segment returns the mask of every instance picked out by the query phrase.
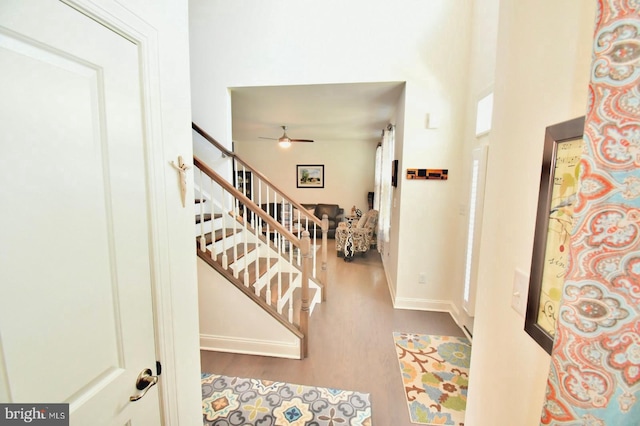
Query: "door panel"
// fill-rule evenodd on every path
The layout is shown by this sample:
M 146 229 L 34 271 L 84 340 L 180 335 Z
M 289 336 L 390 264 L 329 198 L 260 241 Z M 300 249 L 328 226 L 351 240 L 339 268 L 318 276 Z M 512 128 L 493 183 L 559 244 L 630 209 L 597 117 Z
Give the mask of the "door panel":
M 0 304 L 0 343 L 4 362 L 3 379 L 7 399 L 13 402 L 69 402 L 72 424 L 160 424 L 157 389 L 153 389 L 139 402 L 129 402 L 129 397 L 138 393 L 134 381 L 143 368 L 156 368 L 151 293 L 148 200 L 144 151 L 138 46 L 61 2 L 4 1 L 0 13 L 0 116 L 0 197 L 2 204 L 0 269 L 4 274 Z

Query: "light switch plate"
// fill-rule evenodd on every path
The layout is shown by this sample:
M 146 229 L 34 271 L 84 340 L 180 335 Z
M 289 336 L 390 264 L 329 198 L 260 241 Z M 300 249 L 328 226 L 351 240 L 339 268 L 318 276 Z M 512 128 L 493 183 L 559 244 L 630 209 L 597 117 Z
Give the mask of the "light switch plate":
M 521 317 L 525 317 L 528 295 L 529 276 L 522 271 L 517 268 L 515 271 L 513 284 L 511 306 Z

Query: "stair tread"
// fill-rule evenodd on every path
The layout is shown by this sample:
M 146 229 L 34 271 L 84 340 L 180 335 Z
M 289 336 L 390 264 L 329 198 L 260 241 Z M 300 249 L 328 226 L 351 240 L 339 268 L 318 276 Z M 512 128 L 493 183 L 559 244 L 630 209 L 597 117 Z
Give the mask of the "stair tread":
M 249 275 L 249 285 L 253 285 L 257 282 L 256 276 L 256 268 L 258 272 L 257 276 L 260 277 L 267 273 L 268 269 L 277 263 L 278 260 L 274 258 L 269 258 L 269 265 L 267 262 L 267 258 L 261 258 L 263 257 L 257 259 L 257 263 L 256 261 L 251 262 L 248 267 L 239 271 L 239 276 L 242 280 L 246 269 Z
M 206 213 L 203 215 L 205 223 L 206 222 L 209 221 L 212 219 L 212 214 L 208 213 Z M 202 215 L 198 214 L 196 215 L 195 216 L 195 223 L 198 224 L 201 222 L 201 216 Z M 217 213 L 213 215 L 213 219 L 217 219 L 223 216 L 222 215 L 222 214 Z
M 211 232 L 205 233 L 206 244 L 209 245 L 214 242 L 218 242 L 224 237 L 229 237 L 233 235 L 237 231 L 232 228 L 226 228 L 224 229 L 219 229 L 215 231 L 215 235 Z
M 237 246 L 237 258 L 238 260 L 245 256 L 245 244 L 238 244 L 226 250 L 226 253 L 229 265 L 234 262 L 234 251 Z M 256 249 L 256 243 L 247 243 L 247 249 L 246 254 L 250 253 Z
M 267 286 L 265 286 L 261 289 L 260 296 L 265 301 L 273 306 L 276 306 L 278 297 L 278 276 L 280 275 L 281 277 L 282 294 L 285 294 L 289 288 L 290 282 L 289 276 L 291 275 L 291 282 L 293 282 L 299 274 L 297 273 L 290 274 L 289 272 L 284 272 L 280 274 L 276 274 L 271 278 L 269 285 L 271 292 L 271 301 L 269 302 L 266 297 Z

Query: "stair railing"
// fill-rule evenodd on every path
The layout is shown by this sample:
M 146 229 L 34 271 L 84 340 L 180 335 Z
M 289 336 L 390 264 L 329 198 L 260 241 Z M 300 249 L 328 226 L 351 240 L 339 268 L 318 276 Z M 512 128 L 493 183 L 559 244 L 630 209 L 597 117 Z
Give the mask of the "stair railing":
M 230 270 L 235 278 L 243 282 L 246 288 L 253 286 L 253 291 L 257 297 L 264 291 L 267 304 L 271 305 L 280 315 L 284 315 L 290 323 L 297 323 L 294 319 L 298 315 L 298 328 L 304 336 L 301 345 L 302 355 L 306 356 L 309 308 L 309 279 L 312 275 L 312 266 L 309 262 L 312 258 L 311 241 L 308 231 L 304 230 L 295 234 L 281 224 L 198 158 L 194 156 L 195 174 L 200 212 L 200 235 L 198 242 L 201 257 L 206 256 L 215 261 L 219 260 L 224 270 Z M 294 312 L 294 264 L 301 270 L 301 303 L 298 313 Z M 208 202 L 211 216 L 211 232 L 206 232 L 204 220 L 206 214 L 204 205 Z M 268 266 L 277 259 L 288 263 L 287 268 L 282 267 L 266 269 L 262 267 L 261 262 Z M 217 213 L 221 221 L 221 229 L 216 229 L 212 225 Z M 256 251 L 256 257 L 252 262 L 249 255 L 251 251 Z M 277 281 L 276 294 L 272 294 L 272 284 Z M 286 304 L 288 312 L 282 313 Z M 259 228 L 253 225 L 260 222 Z M 251 273 L 256 274 L 252 281 Z M 278 253 L 274 257 L 272 251 Z
M 305 230 L 309 231 L 311 242 L 311 262 L 312 270 L 310 276 L 323 285 L 322 300 L 326 300 L 327 284 L 327 277 L 328 218 L 325 214 L 321 220 L 311 213 L 301 204 L 291 198 L 270 181 L 267 177 L 240 158 L 234 152 L 230 151 L 197 125 L 192 122 L 192 129 L 222 153 L 222 157 L 231 158 L 234 174 L 234 182 L 249 199 L 254 204 L 266 212 L 270 217 L 277 217 L 279 210 L 281 218 L 280 224 L 293 234 L 299 234 Z M 253 209 L 249 209 L 251 213 L 248 220 L 262 233 L 267 225 Z M 301 264 L 301 255 L 298 250 L 297 264 Z M 316 269 L 320 262 L 320 271 Z M 240 204 L 241 208 L 246 204 Z

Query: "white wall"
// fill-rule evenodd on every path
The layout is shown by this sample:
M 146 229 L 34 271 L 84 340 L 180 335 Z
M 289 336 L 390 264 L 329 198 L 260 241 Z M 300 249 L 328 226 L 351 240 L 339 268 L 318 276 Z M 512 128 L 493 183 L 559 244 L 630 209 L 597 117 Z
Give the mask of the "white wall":
M 451 284 L 458 255 L 455 236 L 463 218 L 456 214 L 462 171 L 460 158 L 466 86 L 468 40 L 471 0 L 394 1 L 378 0 L 280 2 L 275 0 L 262 2 L 209 0 L 191 0 L 190 4 L 193 118 L 221 142 L 230 145 L 231 123 L 228 88 L 245 86 L 406 81 L 404 128 L 396 141 L 404 150 L 396 152 L 400 163 L 400 189 L 395 191 L 396 199 L 393 222 L 399 225 L 392 233 L 385 265 L 392 286 L 408 304 L 429 307 L 432 300 L 448 302 L 437 305 L 449 307 L 452 296 Z M 403 177 L 407 168 L 446 168 L 450 170 L 449 182 L 406 182 Z M 425 130 L 426 113 L 436 113 L 441 119 L 440 129 Z M 417 285 L 418 273 L 424 271 L 428 277 L 427 285 Z
M 287 149 L 280 148 L 276 142 L 260 141 L 260 149 L 256 149 L 256 142 L 235 142 L 235 151 L 238 156 L 267 176 L 275 185 L 300 203 L 320 203 L 337 204 L 345 210 L 345 214 L 349 214 L 351 207 L 355 205 L 364 212 L 368 209 L 367 193 L 374 190 L 374 176 L 376 143 L 361 141 L 301 143 L 295 143 Z M 297 164 L 319 164 L 324 165 L 325 177 L 324 188 L 296 188 L 296 168 Z
M 489 163 L 481 253 L 468 404 L 465 423 L 471 426 L 505 424 L 526 426 L 539 424 L 550 358 L 523 330 L 524 320 L 509 306 L 515 268 L 528 272 L 530 268 L 545 126 L 586 114 L 586 110 L 592 36 L 596 1 L 550 0 L 533 1 L 509 0 L 500 2 L 493 130 L 490 136 Z

